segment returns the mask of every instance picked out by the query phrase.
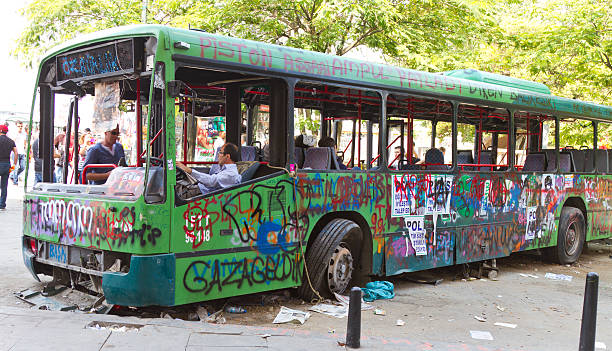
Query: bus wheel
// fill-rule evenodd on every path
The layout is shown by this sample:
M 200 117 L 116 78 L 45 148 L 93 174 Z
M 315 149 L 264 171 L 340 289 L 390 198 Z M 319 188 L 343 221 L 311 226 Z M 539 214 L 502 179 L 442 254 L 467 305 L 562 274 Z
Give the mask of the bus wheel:
M 563 207 L 559 224 L 557 242 L 557 246 L 549 249 L 549 255 L 552 260 L 560 264 L 570 264 L 577 261 L 582 252 L 585 241 L 586 233 L 586 228 L 584 216 L 579 209 L 572 207 Z
M 334 219 L 328 223 L 310 245 L 306 258 L 306 267 L 310 280 L 310 284 L 306 275 L 303 276 L 302 283 L 298 291 L 300 297 L 307 301 L 311 301 L 317 297 L 313 289 L 317 290 L 322 297 L 332 297 L 333 293 L 343 294 L 351 288 L 354 277 L 358 277 L 359 258 L 361 247 L 362 231 L 356 223 L 345 219 Z

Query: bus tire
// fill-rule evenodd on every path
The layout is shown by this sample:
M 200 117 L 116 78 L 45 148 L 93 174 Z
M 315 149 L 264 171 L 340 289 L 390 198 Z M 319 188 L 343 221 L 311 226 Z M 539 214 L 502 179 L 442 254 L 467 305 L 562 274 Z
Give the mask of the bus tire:
M 573 207 L 564 207 L 561 212 L 557 241 L 557 246 L 549 249 L 547 256 L 554 262 L 561 264 L 571 264 L 577 261 L 581 254 L 585 243 L 586 233 L 586 226 L 584 216 L 581 210 Z
M 334 219 L 325 225 L 319 234 L 311 243 L 307 253 L 305 263 L 307 268 L 304 272 L 301 285 L 298 289 L 298 295 L 306 301 L 311 301 L 318 297 L 313 289 L 317 290 L 322 297 L 332 297 L 334 292 L 342 294 L 349 290 L 353 284 L 354 279 L 360 275 L 358 271 L 362 236 L 361 228 L 354 222 L 344 219 Z M 310 285 L 306 273 L 310 276 Z

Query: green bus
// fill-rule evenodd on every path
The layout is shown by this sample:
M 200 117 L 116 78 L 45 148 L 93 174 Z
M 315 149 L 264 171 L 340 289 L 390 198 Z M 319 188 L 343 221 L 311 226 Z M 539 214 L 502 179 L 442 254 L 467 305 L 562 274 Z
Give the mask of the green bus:
M 551 260 L 564 264 L 576 262 L 586 241 L 609 237 L 612 220 L 612 153 L 598 136 L 604 125 L 612 122 L 612 107 L 552 96 L 546 85 L 473 70 L 430 73 L 190 30 L 154 25 L 141 25 L 116 28 L 82 36 L 52 50 L 40 63 L 30 121 L 40 120 L 40 131 L 28 141 L 38 140 L 42 182 L 25 186 L 23 248 L 24 263 L 37 280 L 39 274 L 53 276 L 55 282 L 80 285 L 105 295 L 108 303 L 127 306 L 170 306 L 293 287 L 304 299 L 344 292 L 368 279 L 504 257 L 514 252 L 538 249 Z M 223 141 L 239 145 L 241 183 L 205 194 L 190 191 L 194 183 L 176 167 L 178 161 L 204 173 L 215 167 L 214 154 Z M 82 166 L 84 128 L 91 127 L 93 139 L 118 123 L 126 162 Z M 560 145 L 560 130 L 569 124 L 593 136 L 583 145 Z M 296 132 L 299 119 L 306 116 L 321 123 L 316 138 Z M 87 173 L 103 167 L 111 174 L 104 185 L 87 184 Z M 53 134 L 56 125 L 66 125 L 63 141 Z M 52 183 L 55 171 L 61 177 Z

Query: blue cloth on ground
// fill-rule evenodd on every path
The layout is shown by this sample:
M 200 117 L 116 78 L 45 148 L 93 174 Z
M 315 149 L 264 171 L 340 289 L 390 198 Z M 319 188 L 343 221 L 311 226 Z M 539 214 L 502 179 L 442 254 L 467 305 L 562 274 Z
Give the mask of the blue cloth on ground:
M 392 283 L 387 281 L 374 281 L 366 284 L 365 288 L 362 289 L 363 295 L 363 301 L 370 302 L 379 299 L 392 299 L 395 295 L 394 291 L 394 287 Z

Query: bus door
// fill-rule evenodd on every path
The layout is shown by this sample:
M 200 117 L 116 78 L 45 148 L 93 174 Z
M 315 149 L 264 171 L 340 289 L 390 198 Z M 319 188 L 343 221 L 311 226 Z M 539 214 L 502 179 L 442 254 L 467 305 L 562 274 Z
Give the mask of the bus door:
M 219 153 L 229 149 L 228 143 L 234 144 L 239 149 L 236 166 L 241 178 L 239 183 L 223 188 L 214 188 L 204 194 L 198 184 L 176 170 L 174 219 L 171 246 L 176 256 L 176 304 L 247 294 L 298 285 L 301 273 L 295 229 L 290 214 L 295 212 L 292 180 L 284 168 L 286 161 L 287 130 L 286 99 L 288 87 L 284 82 L 254 77 L 239 79 L 239 75 L 227 72 L 210 71 L 205 75 L 195 74 L 193 68 L 181 67 L 176 72 L 177 81 L 172 82 L 175 100 L 175 124 L 176 160 L 190 167 L 193 171 L 213 175 L 220 170 Z
M 448 102 L 396 94 L 388 95 L 387 105 L 389 160 L 391 191 L 391 210 L 390 229 L 385 238 L 385 270 L 387 275 L 446 266 L 454 264 L 455 236 L 452 219 L 451 204 L 453 176 L 450 165 L 446 164 L 444 150 L 452 150 L 452 128 L 448 130 L 452 120 L 452 107 Z M 447 128 L 444 132 L 434 133 L 435 121 L 440 128 Z M 396 162 L 405 159 L 409 162 Z

